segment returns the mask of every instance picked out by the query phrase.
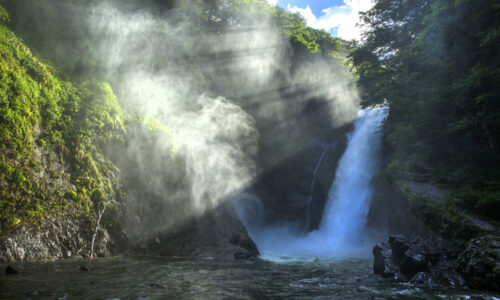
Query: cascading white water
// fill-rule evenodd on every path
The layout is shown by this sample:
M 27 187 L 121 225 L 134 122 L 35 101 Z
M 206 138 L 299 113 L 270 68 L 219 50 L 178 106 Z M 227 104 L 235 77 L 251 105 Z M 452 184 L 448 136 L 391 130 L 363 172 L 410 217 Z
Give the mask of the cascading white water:
M 378 162 L 377 157 L 379 151 L 381 138 L 380 127 L 387 116 L 388 107 L 384 106 L 379 108 L 360 110 L 353 133 L 349 135 L 348 145 L 346 150 L 339 162 L 334 182 L 330 191 L 320 230 L 338 245 L 355 244 L 359 241 L 370 205 L 371 195 L 370 181 L 377 171 Z
M 339 162 L 334 181 L 330 190 L 321 225 L 319 229 L 304 236 L 297 234 L 293 226 L 285 226 L 277 228 L 261 228 L 249 227 L 249 232 L 256 243 L 263 258 L 276 261 L 287 260 L 312 260 L 318 258 L 324 258 L 362 256 L 369 255 L 372 242 L 365 230 L 366 217 L 370 206 L 371 194 L 370 182 L 377 171 L 378 163 L 378 157 L 381 141 L 381 132 L 380 128 L 387 116 L 389 110 L 387 105 L 358 111 L 358 118 L 354 125 L 354 130 L 348 135 L 348 144 L 345 152 Z

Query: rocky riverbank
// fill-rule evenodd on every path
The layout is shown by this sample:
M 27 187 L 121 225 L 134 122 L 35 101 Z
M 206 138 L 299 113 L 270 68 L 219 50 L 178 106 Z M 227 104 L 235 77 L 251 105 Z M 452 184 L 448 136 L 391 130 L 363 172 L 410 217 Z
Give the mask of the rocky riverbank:
M 90 257 L 92 238 L 93 234 L 87 220 L 80 218 L 70 218 L 68 217 L 63 219 L 50 217 L 46 219 L 40 228 L 24 226 L 18 229 L 6 238 L 0 242 L 0 263 L 9 263 L 25 261 L 33 261 L 72 258 L 86 258 Z M 99 229 L 97 235 L 93 249 L 93 255 L 100 257 L 109 256 L 113 248 L 113 242 L 106 230 Z
M 81 218 L 49 218 L 45 220 L 42 226 L 37 228 L 21 227 L 8 237 L 0 242 L 0 264 L 19 262 L 28 262 L 74 258 L 105 257 L 115 255 L 150 256 L 174 256 L 208 258 L 237 259 L 257 258 L 259 252 L 235 213 L 232 204 L 228 202 L 218 208 L 208 212 L 199 218 L 195 218 L 177 230 L 173 232 L 140 238 L 133 238 L 127 235 L 127 231 L 121 228 L 111 228 L 107 230 L 99 227 L 93 248 L 91 244 L 94 232 L 91 228 L 89 221 Z
M 375 273 L 387 278 L 430 286 L 444 286 L 458 288 L 468 287 L 496 291 L 500 291 L 500 240 L 498 236 L 489 235 L 469 240 L 464 251 L 455 246 L 447 244 L 442 240 L 425 236 L 414 236 L 409 238 L 399 235 L 391 235 L 387 242 L 379 243 L 373 248 L 374 262 L 373 268 Z

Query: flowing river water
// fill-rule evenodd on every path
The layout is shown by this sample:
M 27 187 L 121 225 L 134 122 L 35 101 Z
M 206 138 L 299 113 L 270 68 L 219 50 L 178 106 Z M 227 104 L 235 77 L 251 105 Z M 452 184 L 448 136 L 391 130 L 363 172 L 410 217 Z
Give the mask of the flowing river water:
M 486 299 L 497 299 L 493 295 L 467 290 L 456 290 L 410 285 L 384 279 L 372 273 L 372 260 L 360 259 L 330 260 L 318 260 L 311 262 L 274 263 L 261 260 L 235 261 L 225 261 L 209 259 L 157 258 L 123 257 L 125 258 L 104 258 L 91 261 L 83 260 L 70 260 L 54 262 L 17 264 L 19 275 L 0 275 L 0 299 L 7 299 L 470 299 L 470 295 L 480 295 Z M 87 266 L 88 271 L 80 270 L 81 265 Z

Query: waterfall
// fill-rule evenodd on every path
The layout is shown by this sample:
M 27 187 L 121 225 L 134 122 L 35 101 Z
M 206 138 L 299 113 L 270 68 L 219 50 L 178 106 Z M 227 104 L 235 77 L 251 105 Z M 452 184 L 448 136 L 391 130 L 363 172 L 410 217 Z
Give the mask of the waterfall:
M 352 244 L 359 241 L 370 205 L 371 195 L 370 181 L 377 171 L 378 161 L 377 156 L 380 148 L 381 134 L 380 128 L 388 113 L 388 107 L 384 106 L 372 109 L 361 110 L 358 115 L 353 132 L 349 135 L 347 148 L 339 162 L 334 181 L 330 190 L 320 229 L 332 242 L 340 245 Z
M 348 136 L 348 144 L 345 152 L 339 162 L 335 177 L 330 190 L 327 202 L 319 229 L 304 236 L 298 233 L 295 227 L 291 225 L 269 228 L 251 228 L 249 232 L 259 248 L 262 258 L 276 261 L 287 260 L 312 260 L 318 258 L 327 258 L 353 256 L 368 256 L 372 245 L 370 238 L 366 233 L 365 224 L 370 205 L 371 195 L 370 181 L 378 170 L 378 158 L 381 141 L 381 126 L 387 117 L 389 109 L 386 105 L 359 111 L 353 130 Z

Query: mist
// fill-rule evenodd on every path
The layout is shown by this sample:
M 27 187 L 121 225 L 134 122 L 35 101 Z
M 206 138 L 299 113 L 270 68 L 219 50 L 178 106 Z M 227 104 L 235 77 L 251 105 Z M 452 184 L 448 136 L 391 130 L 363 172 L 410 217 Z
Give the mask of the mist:
M 188 220 L 235 198 L 253 184 L 262 173 L 314 143 L 329 130 L 353 122 L 359 107 L 359 96 L 344 60 L 321 57 L 298 61 L 289 42 L 282 34 L 270 15 L 264 15 L 259 19 L 251 18 L 243 10 L 231 17 L 233 21 L 216 30 L 201 29 L 175 7 L 163 14 L 143 9 L 133 1 L 122 2 L 114 1 L 89 2 L 67 1 L 63 4 L 50 0 L 46 0 L 38 6 L 34 6 L 37 12 L 25 11 L 26 15 L 39 13 L 43 15 L 64 16 L 57 22 L 43 26 L 53 34 L 40 33 L 50 38 L 43 42 L 47 49 L 57 49 L 54 53 L 55 61 L 70 70 L 110 82 L 121 105 L 133 121 L 141 125 L 129 126 L 126 145 L 111 145 L 107 150 L 127 180 L 128 184 L 124 202 L 129 215 L 128 230 L 137 236 L 171 231 Z M 64 32 L 67 28 L 76 33 L 69 38 Z M 323 117 L 318 119 L 315 115 L 319 111 Z

